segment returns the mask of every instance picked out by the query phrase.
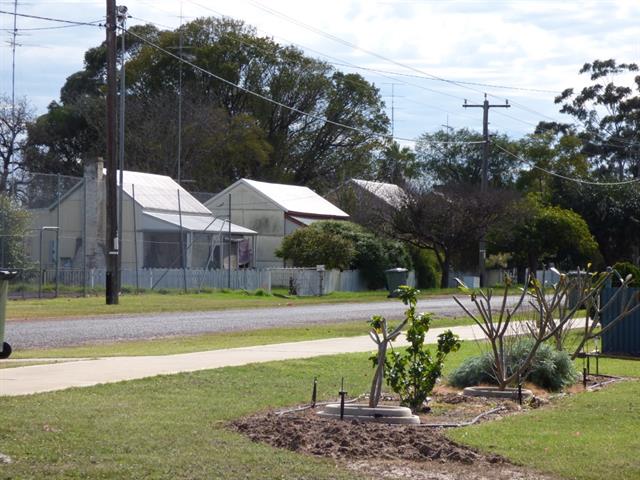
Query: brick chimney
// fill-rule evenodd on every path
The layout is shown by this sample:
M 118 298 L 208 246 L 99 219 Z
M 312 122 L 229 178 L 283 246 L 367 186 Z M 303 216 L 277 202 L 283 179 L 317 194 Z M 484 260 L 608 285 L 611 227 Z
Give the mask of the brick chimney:
M 99 157 L 95 159 L 87 161 L 84 166 L 84 177 L 86 201 L 86 228 L 87 256 L 86 260 L 88 268 L 104 268 L 106 264 L 105 260 L 106 216 L 106 191 L 104 171 L 104 163 L 103 158 Z

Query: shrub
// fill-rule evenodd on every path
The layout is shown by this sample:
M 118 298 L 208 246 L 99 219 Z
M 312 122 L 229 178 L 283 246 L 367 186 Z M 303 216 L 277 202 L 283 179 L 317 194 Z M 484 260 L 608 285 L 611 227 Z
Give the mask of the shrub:
M 422 289 L 429 289 L 436 288 L 439 283 L 439 275 L 437 263 L 434 257 L 434 252 L 427 250 L 414 247 L 409 249 L 416 276 L 417 288 Z
M 620 275 L 623 279 L 629 274 L 633 275 L 633 280 L 629 284 L 630 287 L 640 287 L 640 268 L 629 262 L 617 262 L 613 267 Z M 620 286 L 620 280 L 616 277 L 614 277 L 614 286 Z
M 564 351 L 558 351 L 548 344 L 542 344 L 538 349 L 524 380 L 550 391 L 557 391 L 576 382 L 577 373 L 568 353 Z M 458 388 L 463 388 L 483 384 L 497 384 L 493 374 L 493 355 L 488 352 L 482 355 L 467 358 L 449 377 L 449 383 Z M 511 374 L 517 365 L 521 364 L 534 344 L 531 339 L 519 339 L 509 346 L 509 350 L 506 356 L 507 360 L 507 375 Z
M 412 262 L 407 250 L 400 242 L 382 239 L 360 226 L 350 222 L 342 221 L 319 221 L 305 228 L 299 229 L 285 238 L 280 249 L 276 253 L 279 257 L 291 260 L 294 266 L 301 267 L 312 267 L 323 263 L 327 268 L 350 269 L 356 269 L 360 270 L 367 282 L 367 288 L 376 289 L 384 287 L 385 283 L 385 269 L 397 267 L 412 268 Z
M 409 325 L 406 335 L 409 346 L 401 351 L 392 351 L 385 360 L 384 376 L 391 389 L 400 396 L 402 405 L 409 406 L 413 412 L 419 410 L 433 389 L 437 380 L 441 375 L 444 361 L 449 353 L 457 351 L 461 344 L 457 336 L 448 330 L 438 336 L 437 350 L 434 355 L 424 346 L 425 337 L 430 327 L 432 315 L 424 313 L 416 314 L 417 295 L 419 291 L 406 286 L 400 286 L 400 297 L 403 301 L 409 307 L 405 313 L 405 322 Z M 375 329 L 380 328 L 380 317 L 374 317 L 370 325 Z M 376 367 L 379 358 L 374 356 L 371 359 Z

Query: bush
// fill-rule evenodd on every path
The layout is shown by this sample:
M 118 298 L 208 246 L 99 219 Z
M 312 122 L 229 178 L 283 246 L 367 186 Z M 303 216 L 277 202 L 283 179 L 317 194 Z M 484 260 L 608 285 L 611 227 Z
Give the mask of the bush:
M 434 257 L 434 252 L 427 250 L 414 247 L 409 249 L 416 276 L 416 287 L 420 289 L 429 289 L 436 288 L 439 284 L 439 274 L 437 263 Z
M 357 269 L 361 271 L 367 282 L 368 289 L 378 289 L 385 286 L 385 269 L 397 267 L 412 268 L 412 263 L 407 249 L 399 242 L 382 239 L 360 226 L 350 222 L 342 221 L 319 221 L 305 228 L 299 229 L 284 239 L 281 247 L 276 253 L 279 257 L 291 260 L 296 267 L 312 267 L 323 263 L 327 268 L 350 269 Z
M 557 391 L 576 382 L 577 373 L 568 353 L 564 351 L 558 351 L 548 344 L 542 344 L 538 349 L 531 364 L 530 368 L 524 379 L 540 387 L 550 391 Z M 462 388 L 483 384 L 497 384 L 492 372 L 493 358 L 492 354 L 488 352 L 482 355 L 467 358 L 449 377 L 449 382 L 453 387 Z M 510 375 L 515 369 L 514 367 L 522 363 L 533 345 L 533 341 L 529 339 L 520 339 L 510 346 L 507 356 L 507 371 Z
M 623 279 L 629 274 L 633 275 L 633 279 L 629 285 L 631 287 L 640 287 L 640 268 L 629 262 L 617 262 L 613 267 L 620 275 Z M 619 286 L 620 282 L 618 278 L 614 276 L 614 286 Z

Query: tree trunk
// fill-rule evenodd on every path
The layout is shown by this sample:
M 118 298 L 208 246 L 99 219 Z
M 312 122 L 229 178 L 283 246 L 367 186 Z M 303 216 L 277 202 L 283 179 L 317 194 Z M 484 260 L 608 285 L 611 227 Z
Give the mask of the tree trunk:
M 441 280 L 441 288 L 448 288 L 449 286 L 449 278 L 450 264 L 450 260 L 447 254 L 445 254 L 443 262 L 441 264 L 442 273 Z
M 382 382 L 384 375 L 384 368 L 387 346 L 386 340 L 383 340 L 383 342 L 379 344 L 378 354 L 376 371 L 375 371 L 369 398 L 369 407 L 374 408 L 378 406 L 381 394 Z M 385 324 L 384 328 L 386 328 Z

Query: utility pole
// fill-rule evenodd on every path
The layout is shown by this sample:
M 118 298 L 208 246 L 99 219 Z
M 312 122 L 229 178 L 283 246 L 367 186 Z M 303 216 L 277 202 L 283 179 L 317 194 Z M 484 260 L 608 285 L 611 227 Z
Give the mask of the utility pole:
M 107 247 L 106 298 L 106 304 L 111 305 L 119 303 L 118 294 L 119 277 L 118 260 L 118 222 L 117 193 L 117 176 L 116 135 L 117 121 L 116 112 L 117 108 L 116 67 L 116 9 L 115 0 L 106 0 L 106 35 L 107 59 L 106 138 L 107 167 L 106 184 L 106 239 Z
M 119 293 L 121 288 L 122 272 L 122 252 L 124 232 L 123 215 L 123 211 L 124 203 L 123 199 L 124 187 L 124 179 L 123 175 L 125 156 L 125 100 L 126 96 L 125 71 L 126 52 L 125 47 L 126 19 L 128 10 L 126 6 L 121 5 L 117 7 L 117 20 L 120 25 L 121 34 L 120 81 L 119 104 L 118 141 L 118 160 L 119 182 L 118 236 L 118 278 L 117 289 Z
M 482 165 L 481 188 L 481 194 L 485 196 L 488 188 L 488 168 L 490 149 L 489 125 L 488 118 L 490 108 L 511 108 L 507 99 L 504 104 L 497 104 L 491 105 L 487 99 L 487 95 L 485 92 L 483 104 L 468 104 L 466 98 L 463 107 L 466 108 L 483 108 L 483 150 Z M 479 263 L 480 287 L 486 287 L 486 273 L 485 269 L 486 257 L 486 243 L 484 233 L 479 242 Z

